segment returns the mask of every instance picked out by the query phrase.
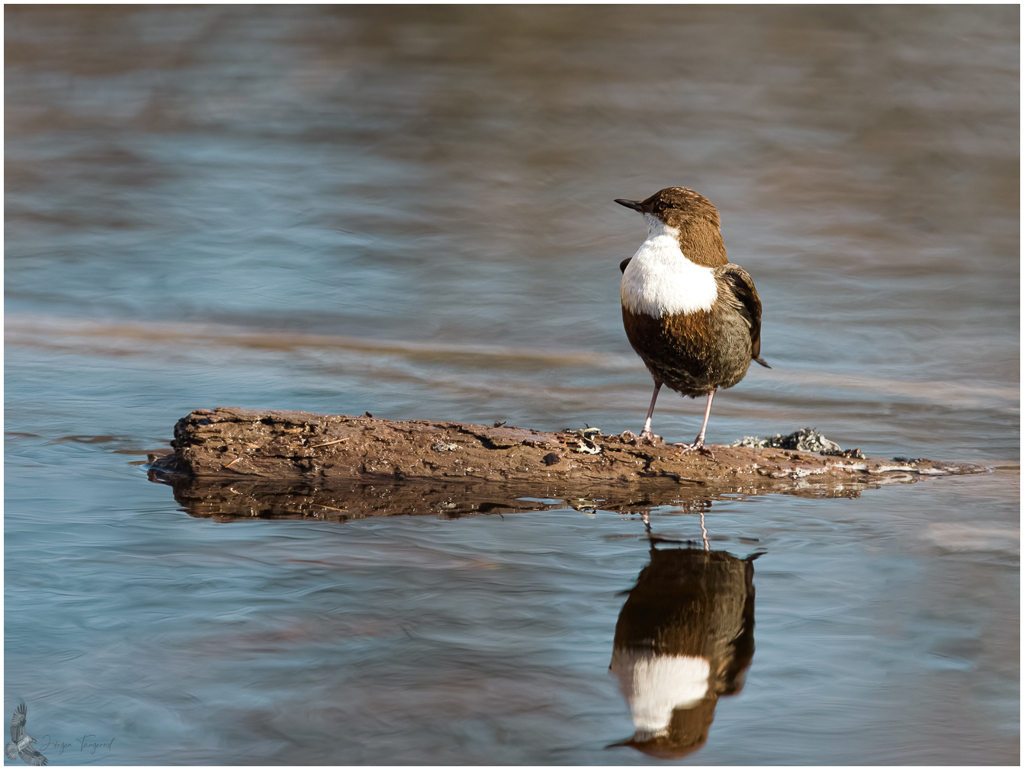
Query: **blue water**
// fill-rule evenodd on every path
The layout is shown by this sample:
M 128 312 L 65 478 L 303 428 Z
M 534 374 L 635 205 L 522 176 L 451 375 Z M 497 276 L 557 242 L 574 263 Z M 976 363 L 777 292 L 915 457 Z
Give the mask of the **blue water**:
M 875 8 L 92 8 L 5 8 L 5 714 L 27 703 L 27 731 L 52 764 L 876 764 L 1016 764 L 1019 760 L 1019 11 L 1016 7 Z M 869 490 L 854 500 L 732 496 L 704 501 L 709 549 L 752 561 L 754 651 L 738 692 L 717 698 L 705 741 L 665 761 L 620 745 L 639 729 L 611 662 L 622 607 L 653 555 L 640 515 L 565 509 L 445 521 L 432 515 L 347 521 L 217 521 L 192 517 L 145 474 L 146 453 L 166 447 L 175 421 L 197 407 L 234 406 L 513 424 L 540 429 L 640 429 L 651 381 L 625 340 L 617 306 L 618 262 L 640 245 L 643 223 L 610 201 L 680 184 L 700 190 L 720 208 L 728 254 L 752 274 L 764 303 L 763 354 L 771 363 L 716 399 L 708 437 L 713 444 L 811 426 L 869 455 L 977 461 L 987 473 Z M 705 547 L 693 505 L 650 511 L 658 550 Z M 654 428 L 673 441 L 693 438 L 702 405 L 663 393 Z M 711 597 L 724 616 L 732 598 Z

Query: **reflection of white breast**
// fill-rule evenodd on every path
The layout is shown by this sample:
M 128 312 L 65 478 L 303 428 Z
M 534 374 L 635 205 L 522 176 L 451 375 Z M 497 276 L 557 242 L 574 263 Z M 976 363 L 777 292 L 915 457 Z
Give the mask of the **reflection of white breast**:
M 712 269 L 695 264 L 684 255 L 679 246 L 678 230 L 663 225 L 656 218 L 648 216 L 649 235 L 628 264 L 624 272 L 621 285 L 621 304 L 635 314 L 646 314 L 657 318 L 666 315 L 686 314 L 710 309 L 717 298 L 717 285 Z
M 665 733 L 675 708 L 692 708 L 708 692 L 710 665 L 705 658 L 685 656 L 664 656 L 628 648 L 617 648 L 613 651 L 611 670 L 619 678 L 621 690 L 629 703 L 634 723 L 638 731 L 653 734 Z

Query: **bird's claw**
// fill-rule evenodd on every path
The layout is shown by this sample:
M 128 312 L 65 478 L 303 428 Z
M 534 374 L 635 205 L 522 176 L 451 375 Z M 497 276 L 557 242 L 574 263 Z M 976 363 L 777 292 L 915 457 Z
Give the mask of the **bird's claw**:
M 640 444 L 655 445 L 659 443 L 663 443 L 661 437 L 648 430 L 638 435 L 628 430 L 622 432 L 621 437 L 628 442 L 635 444 Z
M 681 454 L 687 454 L 691 452 L 695 452 L 708 457 L 713 460 L 715 460 L 713 452 L 702 442 L 699 443 L 695 442 L 691 444 L 683 443 L 677 443 L 672 445 L 672 446 L 681 448 Z
M 655 445 L 663 443 L 662 437 L 655 434 L 648 429 L 641 432 L 637 439 L 639 444 Z

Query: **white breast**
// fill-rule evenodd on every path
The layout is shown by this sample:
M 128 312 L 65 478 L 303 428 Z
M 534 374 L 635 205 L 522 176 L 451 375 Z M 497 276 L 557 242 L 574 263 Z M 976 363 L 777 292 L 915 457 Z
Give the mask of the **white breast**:
M 649 235 L 627 266 L 621 282 L 621 300 L 624 307 L 636 314 L 646 314 L 657 318 L 666 315 L 686 314 L 710 309 L 718 297 L 717 285 L 711 268 L 696 265 L 683 254 L 679 246 L 678 230 L 664 225 L 655 217 L 646 214 Z
M 710 663 L 702 657 L 657 655 L 628 648 L 613 650 L 611 670 L 619 679 L 621 690 L 628 701 L 635 726 L 643 733 L 653 735 L 663 734 L 668 729 L 675 708 L 693 708 L 709 691 Z

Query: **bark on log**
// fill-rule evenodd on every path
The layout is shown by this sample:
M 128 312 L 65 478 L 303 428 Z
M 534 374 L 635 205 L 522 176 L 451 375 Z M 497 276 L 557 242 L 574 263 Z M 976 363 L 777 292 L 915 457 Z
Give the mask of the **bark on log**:
M 638 512 L 657 505 L 699 506 L 722 494 L 784 493 L 808 497 L 858 497 L 862 490 L 891 483 L 911 483 L 929 476 L 982 472 L 986 469 L 971 464 L 918 460 L 852 459 L 779 449 L 712 446 L 713 457 L 667 445 L 641 445 L 632 434 L 608 435 L 568 431 L 554 433 L 509 427 L 420 420 L 406 421 L 291 411 L 268 411 L 220 408 L 196 410 L 175 425 L 172 455 L 151 456 L 150 478 L 173 485 L 177 499 L 194 515 L 222 518 L 295 517 L 342 520 L 380 515 L 435 514 L 447 517 L 486 512 L 499 513 L 561 507 Z

